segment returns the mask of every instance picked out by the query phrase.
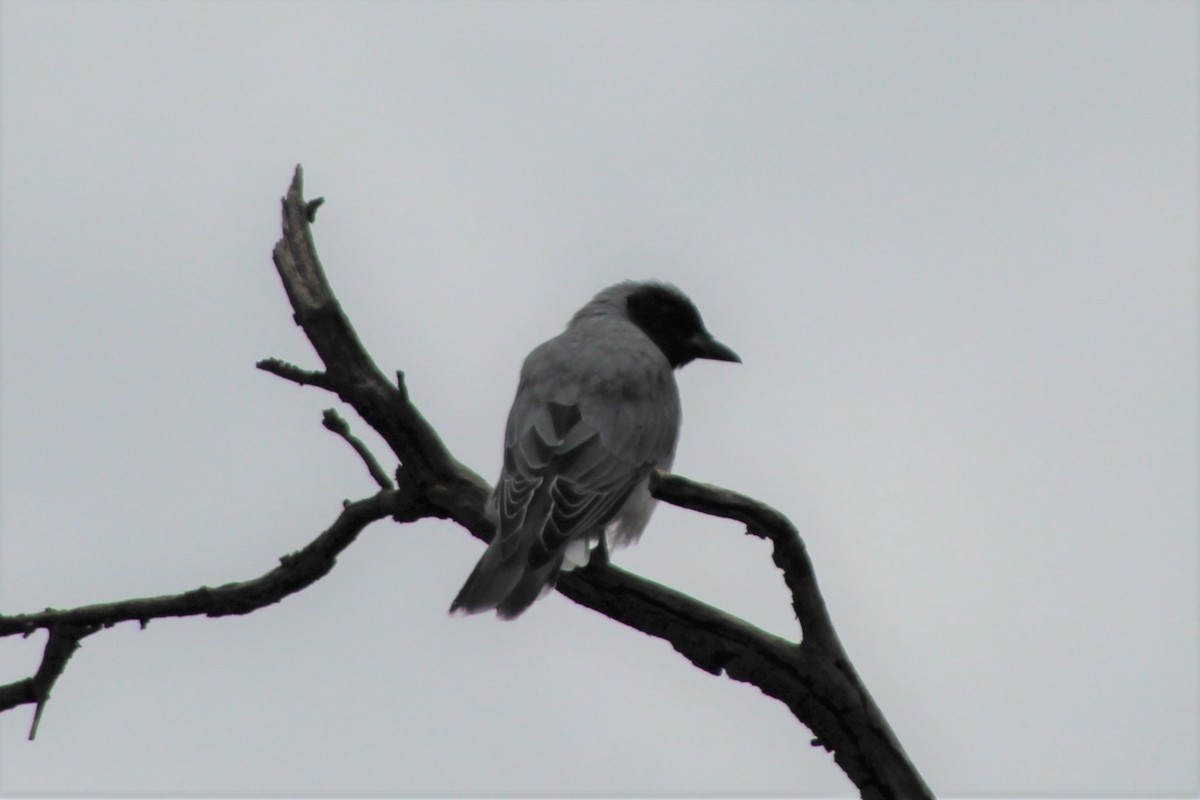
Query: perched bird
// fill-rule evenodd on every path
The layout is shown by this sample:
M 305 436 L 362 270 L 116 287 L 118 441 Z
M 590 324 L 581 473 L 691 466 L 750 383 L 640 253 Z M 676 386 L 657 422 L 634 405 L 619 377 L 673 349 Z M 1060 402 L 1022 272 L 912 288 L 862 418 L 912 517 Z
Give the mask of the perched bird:
M 586 564 L 594 548 L 606 559 L 608 546 L 621 547 L 638 540 L 656 504 L 647 489 L 650 471 L 672 465 L 681 419 L 680 398 L 673 370 L 699 358 L 740 363 L 736 353 L 711 337 L 693 303 L 679 289 L 664 283 L 628 281 L 603 290 L 573 316 L 565 331 L 534 349 L 524 361 L 516 396 L 507 421 L 502 472 L 487 506 L 498 532 L 452 603 L 450 612 L 470 614 L 495 609 L 501 619 L 515 618 L 554 586 L 560 570 Z

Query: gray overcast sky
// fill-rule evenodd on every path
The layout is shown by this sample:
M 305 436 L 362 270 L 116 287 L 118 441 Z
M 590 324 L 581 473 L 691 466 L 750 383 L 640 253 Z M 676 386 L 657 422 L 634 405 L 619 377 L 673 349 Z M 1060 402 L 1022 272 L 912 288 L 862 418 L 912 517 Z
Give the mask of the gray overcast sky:
M 1026 3 L 990 3 L 2 3 L 2 490 L 0 608 L 7 613 L 171 592 L 255 576 L 308 540 L 372 484 L 352 452 L 318 423 L 333 399 L 255 371 L 266 355 L 316 365 L 270 265 L 280 197 L 301 161 L 310 196 L 325 195 L 316 241 L 337 293 L 381 367 L 405 369 L 414 398 L 464 462 L 492 478 L 520 360 L 598 289 L 627 277 L 662 277 L 684 287 L 744 365 L 694 364 L 680 376 L 686 420 L 676 470 L 758 496 L 789 514 L 805 536 L 836 624 L 862 675 L 938 796 L 1196 794 L 1197 788 L 1196 4 L 1189 2 Z M 849 795 L 850 783 L 781 706 L 750 688 L 698 672 L 667 647 L 552 595 L 514 624 L 444 613 L 481 546 L 447 523 L 372 527 L 319 585 L 249 618 L 128 624 L 88 639 L 55 690 L 36 743 L 27 743 L 28 708 L 0 717 L 0 789 L 6 794 L 366 794 Z M 619 563 L 792 638 L 797 630 L 766 548 L 728 524 L 661 507 L 641 545 L 618 554 Z M 26 676 L 40 654 L 40 640 L 0 642 L 0 681 Z

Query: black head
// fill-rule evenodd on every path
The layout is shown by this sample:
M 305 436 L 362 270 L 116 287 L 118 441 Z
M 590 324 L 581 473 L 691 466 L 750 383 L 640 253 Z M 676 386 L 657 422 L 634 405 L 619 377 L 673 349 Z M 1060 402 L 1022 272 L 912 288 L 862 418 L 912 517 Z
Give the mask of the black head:
M 741 363 L 740 359 L 734 351 L 714 339 L 706 329 L 698 311 L 692 302 L 674 287 L 662 284 L 641 284 L 626 296 L 626 307 L 630 320 L 640 327 L 665 355 L 672 367 L 678 368 L 698 358 Z

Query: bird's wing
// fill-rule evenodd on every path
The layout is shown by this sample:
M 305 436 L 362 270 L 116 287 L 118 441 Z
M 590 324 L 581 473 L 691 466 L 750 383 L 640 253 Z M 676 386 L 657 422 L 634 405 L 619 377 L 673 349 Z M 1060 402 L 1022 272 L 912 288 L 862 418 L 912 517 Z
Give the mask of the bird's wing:
M 522 554 L 529 567 L 534 569 L 552 560 L 574 538 L 591 534 L 610 520 L 652 468 L 671 459 L 679 424 L 679 408 L 673 382 L 664 382 L 647 390 L 613 396 L 601 391 L 561 393 L 554 400 L 519 391 L 509 419 L 504 458 L 504 468 L 496 492 L 501 554 L 505 562 Z

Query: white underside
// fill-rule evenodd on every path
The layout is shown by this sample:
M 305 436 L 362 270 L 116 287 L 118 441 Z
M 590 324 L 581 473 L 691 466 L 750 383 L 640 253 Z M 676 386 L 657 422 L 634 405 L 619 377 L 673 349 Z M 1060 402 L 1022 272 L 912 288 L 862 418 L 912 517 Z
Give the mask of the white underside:
M 634 543 L 639 539 L 647 524 L 656 504 L 649 492 L 648 485 L 644 483 L 637 487 L 615 517 L 603 528 L 609 551 L 622 548 Z M 568 571 L 585 566 L 589 563 L 592 552 L 600 542 L 599 534 L 570 540 L 564 548 L 561 570 Z

